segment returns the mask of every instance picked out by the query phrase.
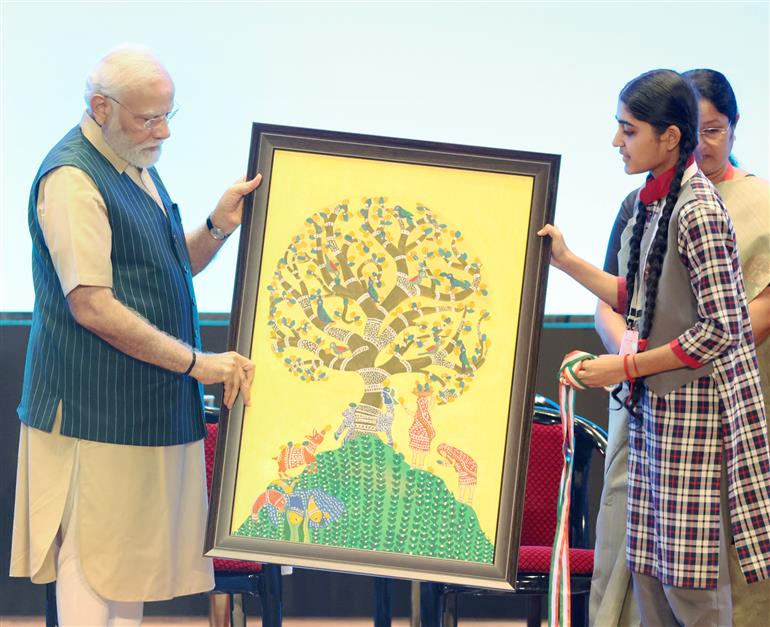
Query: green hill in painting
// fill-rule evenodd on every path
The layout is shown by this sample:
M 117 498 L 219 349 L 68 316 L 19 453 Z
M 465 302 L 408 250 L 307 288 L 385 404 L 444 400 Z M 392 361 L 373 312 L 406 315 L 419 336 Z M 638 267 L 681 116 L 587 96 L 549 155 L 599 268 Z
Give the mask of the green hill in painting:
M 493 563 L 494 547 L 481 529 L 475 511 L 466 504 L 457 501 L 442 479 L 426 471 L 412 468 L 405 461 L 403 456 L 374 436 L 364 435 L 350 440 L 340 448 L 317 455 L 317 472 L 311 474 L 307 469 L 298 479 L 294 490 L 320 488 L 344 502 L 345 512 L 325 528 L 309 529 L 309 541 L 316 544 L 402 553 L 487 563 Z M 287 540 L 291 537 L 286 515 L 281 515 L 277 526 L 272 524 L 266 510 L 262 508 L 257 521 L 247 518 L 235 535 Z

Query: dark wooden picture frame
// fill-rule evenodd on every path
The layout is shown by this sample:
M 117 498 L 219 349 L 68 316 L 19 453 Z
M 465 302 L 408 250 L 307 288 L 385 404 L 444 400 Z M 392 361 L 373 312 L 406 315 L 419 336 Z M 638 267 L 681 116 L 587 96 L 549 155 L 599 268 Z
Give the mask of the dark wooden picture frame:
M 395 168 L 417 182 L 424 171 L 443 177 L 481 176 L 504 181 L 516 179 L 526 182 L 529 190 L 521 206 L 500 205 L 487 226 L 488 236 L 501 250 L 514 244 L 499 240 L 495 217 L 516 213 L 524 227 L 519 234 L 522 264 L 510 264 L 515 277 L 496 283 L 517 298 L 517 313 L 509 323 L 516 336 L 510 347 L 509 372 L 504 375 L 505 386 L 502 393 L 507 403 L 507 413 L 497 417 L 501 437 L 496 509 L 497 515 L 489 559 L 483 560 L 432 554 L 430 547 L 421 552 L 372 549 L 366 545 L 336 546 L 335 541 L 321 542 L 325 527 L 353 515 L 351 505 L 343 514 L 332 496 L 324 510 L 325 492 L 318 487 L 307 488 L 323 474 L 322 453 L 298 470 L 301 474 L 290 478 L 286 464 L 280 466 L 280 456 L 302 446 L 315 452 L 314 445 L 289 443 L 277 456 L 280 475 L 261 496 L 274 496 L 273 502 L 254 506 L 252 520 L 266 528 L 266 511 L 276 530 L 282 529 L 292 537 L 243 536 L 234 526 L 242 517 L 235 517 L 236 486 L 244 454 L 244 447 L 254 446 L 254 429 L 248 444 L 244 444 L 246 413 L 266 428 L 282 419 L 260 409 L 260 392 L 252 394 L 252 407 L 246 409 L 239 398 L 231 411 L 222 410 L 213 479 L 206 548 L 208 556 L 250 560 L 371 575 L 446 582 L 495 589 L 510 589 L 515 582 L 534 396 L 535 373 L 543 316 L 548 263 L 547 247 L 535 232 L 553 218 L 560 157 L 556 155 L 427 142 L 260 124 L 253 126 L 248 172 L 250 178 L 260 171 L 264 177 L 261 186 L 247 198 L 241 234 L 230 326 L 229 348 L 251 358 L 263 331 L 255 326 L 260 305 L 270 300 L 270 316 L 292 296 L 294 288 L 283 289 L 283 298 L 276 297 L 276 284 L 270 285 L 275 259 L 266 258 L 266 245 L 277 237 L 272 226 L 280 217 L 270 200 L 294 185 L 312 185 L 312 179 L 299 179 L 290 173 L 278 178 L 277 157 L 319 159 L 322 178 L 334 187 L 335 176 L 324 174 L 324 161 L 350 163 L 362 168 Z M 368 245 L 391 230 L 424 243 L 432 237 L 451 241 L 432 257 L 432 268 L 463 267 L 471 273 L 458 278 L 447 272 L 434 272 L 421 260 L 419 273 L 410 279 L 417 285 L 420 294 L 442 291 L 451 306 L 472 291 L 480 298 L 486 291 L 474 273 L 479 266 L 456 248 L 461 233 L 436 220 L 430 210 L 420 204 L 388 207 L 388 200 L 382 197 L 350 202 L 358 211 L 349 210 L 346 199 L 332 209 L 306 208 L 317 212 L 305 221 L 310 225 L 307 237 L 317 244 L 306 243 L 298 236 L 293 241 L 305 247 L 288 262 L 286 253 L 278 261 L 278 269 L 284 268 L 293 285 L 302 285 L 307 317 L 303 325 L 281 327 L 271 320 L 273 351 L 292 353 L 300 341 L 298 328 L 318 336 L 303 342 L 314 347 L 316 358 L 302 362 L 293 373 L 303 381 L 323 377 L 320 371 L 339 360 L 318 331 L 323 325 L 317 316 L 327 321 L 327 332 L 339 318 L 339 310 L 325 311 L 323 297 L 327 298 L 326 309 L 331 309 L 332 287 L 351 283 L 365 287 L 368 280 L 370 297 L 362 292 L 357 301 L 386 312 L 386 289 L 382 287 L 387 267 L 398 267 L 397 254 L 391 258 L 377 249 L 372 253 Z M 454 316 L 456 332 L 440 331 L 440 323 L 426 324 L 423 338 L 433 334 L 434 345 L 415 355 L 427 355 L 436 362 L 445 342 L 451 354 L 441 353 L 445 365 L 455 362 L 451 351 L 461 345 L 463 362 L 450 370 L 451 391 L 446 379 L 426 372 L 422 383 L 412 375 L 413 394 L 419 399 L 439 388 L 436 399 L 439 403 L 457 400 L 484 361 L 489 344 L 479 321 L 475 328 L 464 320 L 474 310 L 466 305 L 458 327 L 459 312 L 447 314 L 447 320 Z M 341 270 L 335 260 L 343 258 L 319 251 L 322 247 L 338 254 L 330 240 L 342 235 L 341 220 L 364 215 L 360 243 L 348 235 L 348 241 L 359 247 L 361 261 L 346 263 Z M 460 499 L 450 504 L 457 511 L 466 511 L 471 505 L 459 462 L 446 455 L 446 445 L 442 454 L 427 461 L 460 472 Z M 385 448 L 375 423 L 362 426 L 353 422 L 342 446 L 361 441 Z M 413 477 L 430 474 L 423 467 L 424 459 L 413 451 L 412 464 L 398 451 L 393 459 Z M 404 358 L 406 351 L 417 351 L 413 342 L 430 343 L 431 338 L 419 340 L 412 336 L 390 351 L 400 363 L 424 363 Z M 390 409 L 400 401 L 404 411 L 406 402 L 379 380 L 376 388 Z M 394 325 L 403 339 L 409 311 L 405 305 L 391 316 L 405 321 Z M 300 513 L 289 519 L 290 498 L 305 495 Z M 316 292 L 306 292 L 304 278 L 328 283 Z M 349 346 L 330 344 L 350 361 L 355 353 Z M 466 355 L 465 346 L 458 338 L 463 328 L 467 345 L 476 340 L 477 348 Z M 256 376 L 261 385 L 270 385 L 269 374 L 259 367 Z M 297 258 L 305 260 L 315 254 L 322 260 L 301 269 Z M 330 203 L 348 196 L 341 181 L 339 194 Z M 345 321 L 349 303 L 353 313 L 355 306 L 352 296 L 341 315 Z M 350 412 L 357 412 L 367 404 L 350 403 Z M 303 394 L 307 383 L 297 382 L 297 394 Z M 370 216 L 379 215 L 376 229 L 371 227 Z M 398 175 L 389 187 L 398 194 Z M 355 271 L 357 262 L 358 279 L 352 277 L 347 265 Z M 291 358 L 285 358 L 287 369 L 294 370 Z M 447 487 L 442 487 L 442 497 L 448 502 Z M 482 409 L 468 406 L 469 415 Z M 317 435 L 321 441 L 328 428 Z M 309 508 L 319 512 L 315 519 Z M 412 303 L 413 310 L 424 306 Z M 435 309 L 450 310 L 450 305 Z M 437 479 L 435 485 L 448 483 Z M 411 259 L 417 259 L 417 247 Z M 421 411 L 419 401 L 415 416 Z M 483 427 L 480 419 L 475 428 Z M 326 226 L 338 218 L 331 228 Z M 366 263 L 368 275 L 362 270 Z

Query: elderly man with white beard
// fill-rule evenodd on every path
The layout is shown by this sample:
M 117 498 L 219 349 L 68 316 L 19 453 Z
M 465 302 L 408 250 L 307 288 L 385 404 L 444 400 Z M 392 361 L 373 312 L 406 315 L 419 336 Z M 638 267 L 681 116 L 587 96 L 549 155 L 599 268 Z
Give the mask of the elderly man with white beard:
M 139 625 L 145 602 L 206 591 L 213 587 L 212 561 L 202 556 L 207 503 L 203 443 L 205 432 L 201 384 L 224 383 L 223 403 L 231 407 L 239 394 L 247 405 L 255 365 L 239 353 L 202 353 L 192 276 L 203 269 L 241 222 L 244 197 L 258 186 L 262 177 L 239 181 L 227 189 L 205 224 L 185 234 L 179 214 L 155 168 L 174 113 L 174 84 L 165 68 L 149 50 L 125 46 L 109 53 L 94 67 L 86 83 L 87 109 L 82 119 L 46 156 L 32 184 L 29 209 L 35 301 L 19 412 L 21 430 L 10 575 L 30 578 L 37 583 L 56 582 L 60 625 Z

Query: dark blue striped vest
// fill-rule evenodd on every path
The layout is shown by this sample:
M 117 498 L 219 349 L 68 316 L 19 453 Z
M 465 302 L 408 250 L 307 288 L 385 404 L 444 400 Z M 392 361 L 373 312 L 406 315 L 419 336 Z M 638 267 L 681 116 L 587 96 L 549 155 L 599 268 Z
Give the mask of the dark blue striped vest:
M 112 231 L 112 268 L 114 296 L 165 333 L 200 348 L 200 337 L 190 264 L 178 209 L 171 201 L 155 169 L 149 170 L 168 215 L 124 173 L 120 173 L 75 127 L 49 152 L 35 177 L 29 198 L 28 221 L 33 244 L 33 280 L 36 298 L 26 359 L 22 398 L 18 410 L 20 419 L 31 427 L 51 431 L 58 403 L 62 401 L 62 434 L 95 441 L 136 445 L 175 445 L 201 439 L 205 433 L 202 404 L 202 387 L 193 379 L 128 357 L 76 323 L 71 315 L 37 219 L 36 204 L 40 179 L 56 167 L 68 165 L 81 169 L 93 179 L 105 202 Z

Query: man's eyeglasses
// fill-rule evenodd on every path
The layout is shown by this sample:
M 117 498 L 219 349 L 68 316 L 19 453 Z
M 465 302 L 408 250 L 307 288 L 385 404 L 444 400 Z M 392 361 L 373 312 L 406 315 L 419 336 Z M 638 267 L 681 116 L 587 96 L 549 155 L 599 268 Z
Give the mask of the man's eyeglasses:
M 713 128 L 705 128 L 699 130 L 699 135 L 703 141 L 712 144 L 718 143 L 722 140 L 724 135 L 728 132 L 729 128 L 711 127 Z
M 151 117 L 143 116 L 135 113 L 114 97 L 105 94 L 104 97 L 108 98 L 127 110 L 130 113 L 138 120 L 140 120 L 143 128 L 148 131 L 155 129 L 163 122 L 168 122 L 175 116 L 179 109 L 178 105 L 171 111 L 164 114 Z

